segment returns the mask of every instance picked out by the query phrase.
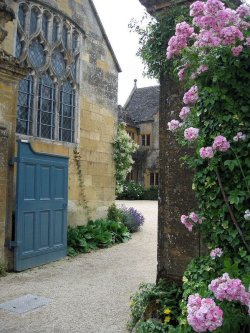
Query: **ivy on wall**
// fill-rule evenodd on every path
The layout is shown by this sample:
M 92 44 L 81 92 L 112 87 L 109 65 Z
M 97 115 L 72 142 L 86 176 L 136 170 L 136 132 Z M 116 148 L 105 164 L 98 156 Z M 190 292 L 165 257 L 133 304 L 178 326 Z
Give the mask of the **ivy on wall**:
M 78 183 L 80 191 L 79 200 L 79 204 L 83 209 L 88 220 L 90 219 L 91 211 L 88 205 L 87 199 L 86 198 L 85 191 L 84 178 L 81 166 L 81 156 L 80 152 L 77 147 L 76 145 L 73 150 L 73 156 L 76 167 L 78 179 Z

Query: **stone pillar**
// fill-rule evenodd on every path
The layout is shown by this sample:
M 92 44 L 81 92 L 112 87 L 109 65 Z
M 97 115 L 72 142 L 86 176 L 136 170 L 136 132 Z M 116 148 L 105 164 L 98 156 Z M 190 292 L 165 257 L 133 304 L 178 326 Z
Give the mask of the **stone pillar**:
M 175 81 L 163 77 L 161 80 L 159 134 L 160 142 L 159 171 L 160 175 L 159 194 L 159 209 L 158 232 L 158 266 L 157 270 L 158 274 L 157 279 L 162 278 L 177 281 L 181 279 L 183 273 L 191 259 L 200 255 L 200 243 L 199 236 L 189 232 L 180 222 L 180 215 L 195 211 L 196 203 L 194 193 L 192 190 L 192 172 L 183 166 L 180 159 L 185 153 L 192 153 L 192 151 L 182 148 L 177 144 L 175 135 L 171 132 L 167 130 L 167 123 L 173 119 L 177 119 L 180 110 L 182 106 L 182 90 Z
M 199 236 L 189 232 L 180 222 L 180 215 L 189 213 L 194 210 L 197 205 L 192 187 L 192 172 L 181 165 L 180 158 L 186 153 L 190 153 L 190 151 L 179 146 L 177 142 L 174 134 L 167 130 L 167 123 L 173 119 L 177 119 L 182 106 L 182 98 L 183 92 L 178 83 L 169 77 L 162 76 L 160 80 L 160 87 L 159 142 L 160 151 L 159 156 L 159 176 L 160 181 L 159 188 L 158 240 L 157 260 L 158 258 L 157 279 L 165 279 L 178 282 L 180 281 L 187 266 L 191 259 L 200 255 L 200 241 Z M 141 3 L 146 6 L 147 10 L 154 16 L 161 12 L 161 17 L 167 15 L 170 7 L 179 5 L 190 2 L 190 0 L 181 0 L 177 1 L 169 0 L 140 0 Z

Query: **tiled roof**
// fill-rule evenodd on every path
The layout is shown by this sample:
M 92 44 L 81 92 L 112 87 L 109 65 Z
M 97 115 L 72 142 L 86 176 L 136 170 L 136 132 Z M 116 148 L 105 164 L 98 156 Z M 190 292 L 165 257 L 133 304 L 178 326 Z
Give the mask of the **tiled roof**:
M 129 118 L 135 123 L 145 122 L 154 120 L 153 116 L 159 112 L 159 108 L 160 88 L 159 86 L 153 86 L 149 87 L 139 88 L 135 87 L 129 99 L 124 107 L 124 112 L 128 118 Z

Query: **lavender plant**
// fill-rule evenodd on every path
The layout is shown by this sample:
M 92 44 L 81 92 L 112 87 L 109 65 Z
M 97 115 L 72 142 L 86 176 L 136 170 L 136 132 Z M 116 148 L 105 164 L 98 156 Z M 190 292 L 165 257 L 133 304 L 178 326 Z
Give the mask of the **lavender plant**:
M 126 206 L 122 206 L 121 210 L 123 215 L 122 222 L 126 227 L 127 225 L 128 230 L 133 233 L 139 231 L 141 227 L 144 223 L 144 216 L 134 208 L 133 207 L 127 208 Z

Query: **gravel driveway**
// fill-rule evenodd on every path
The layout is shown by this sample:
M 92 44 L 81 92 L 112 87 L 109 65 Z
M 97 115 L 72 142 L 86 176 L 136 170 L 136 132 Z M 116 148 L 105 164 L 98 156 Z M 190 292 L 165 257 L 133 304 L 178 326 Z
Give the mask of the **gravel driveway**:
M 6 277 L 0 279 L 0 303 L 14 299 L 21 296 L 29 294 L 46 297 L 53 300 L 50 304 L 22 315 L 8 312 L 0 309 L 0 333 L 7 333 L 126 333 L 126 323 L 129 317 L 129 296 L 135 292 L 141 282 L 154 282 L 156 274 L 157 222 L 157 201 L 117 201 L 118 206 L 124 204 L 128 207 L 134 207 L 144 214 L 146 221 L 141 232 L 136 233 L 128 243 L 120 244 L 108 249 L 101 250 L 88 254 L 84 254 L 72 259 L 66 259 L 37 268 L 15 274 L 10 274 Z

